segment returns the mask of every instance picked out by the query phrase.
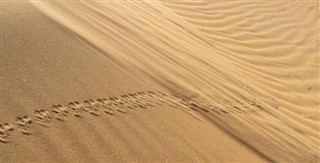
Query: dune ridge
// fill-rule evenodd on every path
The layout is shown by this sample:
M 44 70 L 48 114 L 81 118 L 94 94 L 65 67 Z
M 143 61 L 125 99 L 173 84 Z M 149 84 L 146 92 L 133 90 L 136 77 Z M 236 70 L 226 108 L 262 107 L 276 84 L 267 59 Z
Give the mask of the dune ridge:
M 209 133 L 200 133 L 209 139 L 215 131 L 217 135 L 228 134 L 227 138 L 218 138 L 232 144 L 235 141 L 245 147 L 249 152 L 237 146 L 247 157 L 238 159 L 247 161 L 251 159 L 268 162 L 279 161 L 319 161 L 320 136 L 319 131 L 319 54 L 319 32 L 319 6 L 318 1 L 303 2 L 267 1 L 231 1 L 227 2 L 206 0 L 192 1 L 147 1 L 45 2 L 34 1 L 30 3 L 46 17 L 58 23 L 60 28 L 73 34 L 72 38 L 79 40 L 94 57 L 108 63 L 113 70 L 123 76 L 116 79 L 130 78 L 135 86 L 126 89 L 114 88 L 110 90 L 120 95 L 139 88 L 162 90 L 184 101 L 198 101 L 184 106 L 183 112 L 187 117 L 195 119 L 193 126 L 197 126 L 199 120 L 209 126 Z M 203 148 L 209 151 L 199 149 L 206 142 L 191 142 L 190 135 L 184 145 L 175 142 L 175 149 L 193 144 L 187 150 L 174 153 L 187 160 L 218 161 L 236 161 L 234 157 L 227 158 L 212 148 L 211 143 Z M 110 157 L 122 161 L 134 158 L 129 151 L 113 143 L 125 157 L 118 156 Z M 114 141 L 120 143 L 135 144 L 131 148 L 140 148 L 144 143 L 139 144 L 131 138 L 123 137 L 124 142 Z M 99 150 L 89 151 L 92 157 L 86 158 L 100 161 L 107 158 L 96 159 L 95 155 L 103 155 Z M 156 134 L 162 135 L 153 128 L 148 128 L 153 131 L 151 136 L 161 140 Z M 71 160 L 84 151 L 79 151 L 65 160 Z M 168 161 L 175 161 L 170 153 L 165 153 L 164 157 L 168 154 Z M 94 142 L 91 148 L 104 149 Z M 92 98 L 103 93 L 92 91 Z M 226 145 L 225 149 L 229 155 L 231 147 Z M 154 151 L 161 151 L 156 143 L 154 147 Z M 139 157 L 148 156 L 151 161 L 154 155 L 148 154 Z M 95 127 L 98 133 L 106 130 Z M 113 130 L 117 130 L 122 125 L 115 125 Z M 102 136 L 94 136 L 99 140 L 103 140 Z M 184 130 L 178 129 L 177 134 L 181 134 Z M 184 120 L 188 119 L 183 115 L 178 114 Z M 71 145 L 66 145 L 68 150 L 72 150 Z M 164 111 L 157 114 L 168 115 Z M 94 125 L 99 123 L 89 119 Z M 89 54 L 83 54 L 85 60 Z M 195 157 L 188 153 L 197 153 Z M 113 119 L 110 123 L 119 122 Z M 163 131 L 168 130 L 159 126 Z M 167 107 L 160 107 L 166 111 Z M 253 114 L 239 114 L 244 112 Z M 15 135 L 12 139 L 19 139 Z M 229 116 L 220 116 L 225 113 Z M 167 159 L 157 158 L 162 161 Z M 75 98 L 66 97 L 70 100 Z

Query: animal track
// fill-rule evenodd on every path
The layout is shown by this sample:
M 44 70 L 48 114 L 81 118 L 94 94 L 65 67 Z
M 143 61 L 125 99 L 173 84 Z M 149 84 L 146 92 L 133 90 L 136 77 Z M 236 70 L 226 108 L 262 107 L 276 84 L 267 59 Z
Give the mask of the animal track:
M 16 119 L 16 123 L 18 128 L 20 132 L 26 135 L 30 135 L 31 134 L 30 127 L 32 123 L 32 119 L 26 115 L 26 116 L 21 117 L 17 117 Z
M 97 104 L 94 100 L 90 99 L 89 100 L 85 100 L 84 102 L 84 106 L 89 112 L 91 114 L 95 116 L 99 116 L 98 109 L 98 102 Z
M 49 124 L 51 120 L 51 115 L 49 111 L 41 109 L 42 110 L 35 110 L 34 112 L 35 122 L 43 126 L 47 126 L 48 122 Z
M 82 106 L 81 106 L 79 102 L 75 101 L 73 102 L 69 102 L 68 105 L 69 110 L 70 110 L 72 111 L 74 116 L 81 118 L 82 117 L 81 113 L 85 111 L 87 111 L 87 109 L 86 109 Z
M 150 91 L 146 92 L 140 92 L 123 95 L 119 97 L 101 98 L 95 99 L 97 100 L 89 99 L 85 100 L 81 103 L 77 101 L 70 102 L 65 106 L 60 104 L 54 105 L 48 110 L 44 109 L 34 110 L 32 119 L 26 115 L 22 117 L 17 117 L 15 121 L 17 129 L 23 134 L 27 135 L 31 135 L 31 126 L 33 123 L 33 118 L 35 123 L 45 127 L 49 125 L 52 120 L 56 119 L 60 121 L 65 122 L 69 112 L 78 118 L 83 118 L 87 112 L 96 117 L 100 116 L 100 112 L 103 112 L 109 115 L 122 114 L 127 114 L 128 110 L 148 109 L 166 105 L 173 108 L 186 110 L 190 112 L 194 111 L 196 112 L 201 111 L 207 113 L 211 112 L 218 115 L 233 114 L 240 114 L 245 113 L 250 114 L 255 112 L 265 110 L 262 104 L 261 101 L 268 103 L 276 109 L 280 108 L 273 98 L 264 97 L 263 99 L 259 98 L 253 98 L 248 104 L 244 104 L 238 101 L 232 102 L 225 100 L 228 103 L 219 104 L 208 102 L 200 102 L 188 97 L 184 97 L 184 98 L 166 94 L 158 91 Z M 10 133 L 15 130 L 15 126 L 9 123 L 0 124 L 0 142 L 8 144 Z
M 67 108 L 66 108 L 59 104 L 60 105 L 53 105 L 52 108 L 52 113 L 53 113 L 55 118 L 61 121 L 65 121 L 65 117 L 67 117 L 68 112 Z
M 14 130 L 14 129 L 13 125 L 12 125 L 8 123 L 4 123 L 6 124 L 1 125 L 3 124 L 0 124 L 0 141 L 3 143 L 8 143 L 8 138 L 10 134 L 10 132 Z
M 101 106 L 102 111 L 108 114 L 113 115 L 115 114 L 110 104 L 109 102 L 108 104 L 108 100 L 104 98 L 105 99 L 97 99 L 97 103 Z

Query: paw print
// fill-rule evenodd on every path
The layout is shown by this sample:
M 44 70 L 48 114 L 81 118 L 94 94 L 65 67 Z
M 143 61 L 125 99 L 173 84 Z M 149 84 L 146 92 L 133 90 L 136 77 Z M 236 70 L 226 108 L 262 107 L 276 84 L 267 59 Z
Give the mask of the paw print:
M 72 111 L 74 116 L 79 117 L 79 118 L 82 117 L 81 114 L 83 111 L 89 111 L 78 102 L 76 101 L 73 102 L 69 102 L 68 105 L 69 110 L 70 110 Z
M 255 98 L 254 98 L 250 101 L 250 105 L 255 106 L 261 110 L 263 110 L 263 108 L 261 102 Z
M 112 109 L 110 104 L 109 104 L 108 100 L 104 98 L 105 99 L 97 99 L 97 104 L 98 102 L 101 107 L 102 111 L 108 114 L 113 115 L 114 115 L 114 113 L 113 109 Z
M 127 112 L 124 108 L 123 103 L 120 101 L 121 100 L 116 97 L 112 97 L 114 98 L 110 98 L 109 101 L 109 105 L 113 107 L 111 108 L 116 108 L 114 109 L 122 113 L 126 114 Z
M 61 121 L 65 121 L 65 117 L 67 117 L 68 111 L 66 107 L 62 107 L 62 105 L 58 104 L 60 105 L 53 105 L 52 107 L 52 111 L 51 111 L 56 119 L 60 120 Z
M 94 100 L 90 99 L 89 100 L 85 100 L 84 103 L 84 107 L 88 110 L 90 114 L 97 116 L 99 116 L 98 110 L 96 106 L 95 107 L 95 103 Z
M 30 119 L 28 116 L 24 116 L 22 117 L 17 117 L 16 119 L 16 123 L 18 128 L 20 132 L 24 134 L 29 135 L 31 134 L 30 127 L 32 123 L 31 117 Z
M 50 115 L 49 111 L 41 109 L 39 110 L 35 110 L 34 112 L 35 122 L 43 126 L 46 126 L 51 120 L 51 113 Z
M 8 143 L 9 142 L 8 138 L 10 134 L 10 132 L 14 130 L 14 129 L 13 125 L 12 125 L 8 123 L 4 123 L 6 124 L 1 125 L 3 124 L 0 124 L 0 142 L 4 143 Z

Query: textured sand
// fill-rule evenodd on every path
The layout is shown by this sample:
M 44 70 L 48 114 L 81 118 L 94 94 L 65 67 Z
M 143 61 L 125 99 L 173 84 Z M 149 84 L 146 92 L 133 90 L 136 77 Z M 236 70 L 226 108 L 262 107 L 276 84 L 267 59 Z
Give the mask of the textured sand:
M 0 162 L 128 162 L 179 162 L 319 162 L 320 158 L 319 67 L 319 27 L 319 1 L 224 1 L 206 0 L 184 1 L 155 0 L 137 1 L 108 1 L 79 2 L 65 1 L 1 1 L 1 77 Z

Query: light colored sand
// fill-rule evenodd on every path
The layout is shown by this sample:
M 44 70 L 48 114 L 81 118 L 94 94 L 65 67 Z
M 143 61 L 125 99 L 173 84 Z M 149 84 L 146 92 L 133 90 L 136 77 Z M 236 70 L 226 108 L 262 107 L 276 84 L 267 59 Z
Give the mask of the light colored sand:
M 319 161 L 320 156 L 319 113 L 319 2 L 265 1 L 232 1 L 226 2 L 209 0 L 189 1 L 154 1 L 46 2 L 1 2 L 1 10 L 1 125 L 1 162 L 13 162 L 30 161 L 43 162 L 44 160 L 70 162 L 137 161 L 146 162 L 155 161 L 167 162 L 185 161 L 226 162 Z M 87 105 L 84 101 L 90 99 L 108 99 L 115 96 L 129 103 L 124 105 L 119 102 L 110 106 L 112 112 L 101 105 Z M 152 106 L 132 106 L 140 104 L 131 101 L 140 96 L 119 97 L 127 95 L 141 91 Z M 87 110 L 80 113 L 81 108 L 68 108 L 67 103 L 76 101 Z M 168 98 L 148 94 L 148 90 L 164 92 Z M 18 119 L 26 115 L 32 120 L 32 124 L 27 123 L 28 118 Z M 60 105 L 62 109 L 52 109 L 52 105 Z M 44 109 L 39 120 L 39 109 Z M 76 110 L 82 118 L 74 116 Z M 15 130 L 9 132 L 10 123 Z M 52 119 L 47 118 L 43 113 L 48 113 Z M 63 108 L 68 110 L 65 118 Z M 171 102 L 178 101 L 179 106 Z M 143 103 L 142 98 L 137 101 Z

